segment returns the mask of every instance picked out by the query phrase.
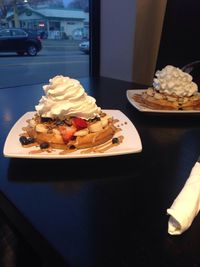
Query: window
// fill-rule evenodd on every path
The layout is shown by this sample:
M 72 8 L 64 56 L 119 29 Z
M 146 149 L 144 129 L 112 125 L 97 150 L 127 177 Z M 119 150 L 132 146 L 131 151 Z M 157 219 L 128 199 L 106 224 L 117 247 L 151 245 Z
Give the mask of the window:
M 4 28 L 3 32 L 10 37 L 9 28 L 21 28 L 22 30 L 13 29 L 13 35 L 16 38 L 8 45 L 6 39 L 4 45 L 0 43 L 0 70 L 1 74 L 0 81 L 0 88 L 11 87 L 32 84 L 47 83 L 49 79 L 57 75 L 63 75 L 75 78 L 80 78 L 98 74 L 98 51 L 99 46 L 98 41 L 99 23 L 97 23 L 99 18 L 99 0 L 57 0 L 53 1 L 47 0 L 28 0 L 28 4 L 21 0 L 19 0 L 15 7 L 12 0 L 9 2 L 7 14 L 0 13 L 0 23 L 3 22 L 0 26 Z M 33 39 L 31 49 L 28 42 L 22 45 L 22 36 Z M 16 37 L 20 37 L 21 41 L 17 41 Z M 86 49 L 90 50 L 83 50 L 82 47 Z M 23 40 L 26 41 L 25 37 Z
M 4 30 L 0 31 L 0 36 L 4 37 L 8 37 L 12 35 L 11 34 L 10 30 Z
M 19 30 L 13 29 L 12 32 L 12 36 L 23 36 L 21 37 L 26 36 L 27 36 L 27 33 L 21 30 Z
M 56 21 L 49 21 L 49 30 L 51 31 L 55 31 L 53 30 L 57 31 L 60 31 L 60 22 Z

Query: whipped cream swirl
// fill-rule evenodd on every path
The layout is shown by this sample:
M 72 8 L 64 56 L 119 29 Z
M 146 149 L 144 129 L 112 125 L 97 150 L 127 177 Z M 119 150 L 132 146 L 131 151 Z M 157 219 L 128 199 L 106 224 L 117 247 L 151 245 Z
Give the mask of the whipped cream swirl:
M 79 81 L 71 78 L 62 76 L 63 75 L 59 75 L 49 80 L 49 84 L 42 86 L 46 96 L 42 96 L 37 106 L 35 106 L 37 113 L 42 117 L 54 118 L 58 118 L 62 120 L 68 117 L 74 116 L 82 118 L 87 120 L 95 117 L 100 114 L 101 110 L 96 104 L 96 100 L 92 97 L 87 94 L 82 86 Z
M 158 92 L 170 95 L 175 95 L 179 97 L 189 96 L 187 97 L 189 97 L 195 94 L 198 90 L 197 84 L 193 82 L 192 81 L 193 77 L 189 74 L 176 67 L 169 65 L 168 65 L 160 71 L 158 70 L 155 74 L 156 78 L 154 78 L 153 82 L 153 86 Z

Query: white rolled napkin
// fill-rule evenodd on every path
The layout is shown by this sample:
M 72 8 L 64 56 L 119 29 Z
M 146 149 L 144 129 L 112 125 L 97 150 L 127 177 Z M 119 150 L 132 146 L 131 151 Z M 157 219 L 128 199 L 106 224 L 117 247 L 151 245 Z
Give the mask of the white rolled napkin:
M 172 205 L 168 210 L 167 208 L 167 214 L 171 216 L 170 217 L 168 223 L 168 233 L 172 235 L 178 235 L 182 233 L 187 230 L 190 226 L 192 224 L 193 220 L 198 213 L 200 209 L 200 163 L 196 162 L 191 171 L 190 175 L 187 180 L 183 188 L 177 197 L 174 201 Z

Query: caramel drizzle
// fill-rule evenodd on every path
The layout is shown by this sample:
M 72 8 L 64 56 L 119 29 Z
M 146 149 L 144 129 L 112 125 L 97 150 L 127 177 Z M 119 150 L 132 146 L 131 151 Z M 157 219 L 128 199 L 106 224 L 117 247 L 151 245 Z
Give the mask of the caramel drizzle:
M 77 148 L 73 149 L 66 149 L 60 152 L 59 155 L 63 155 L 72 153 L 78 150 Z
M 52 153 L 53 149 L 49 148 L 47 149 L 41 149 L 33 150 L 29 151 L 29 154 L 37 154 L 45 152 Z
M 81 154 L 94 153 L 103 153 L 112 148 L 113 147 L 120 145 L 123 141 L 124 137 L 123 136 L 119 136 L 118 139 L 118 143 L 112 143 L 112 140 L 109 140 L 107 143 L 99 145 L 99 146 L 92 147 L 88 149 L 85 149 L 80 152 Z
M 103 144 L 89 148 L 84 149 L 80 150 L 80 155 L 81 154 L 98 153 L 103 153 L 112 148 L 113 147 L 120 145 L 123 141 L 124 137 L 122 136 L 117 137 L 118 139 L 118 143 L 112 143 L 112 140 L 110 140 L 107 142 Z M 74 148 L 76 149 L 67 149 L 60 152 L 59 154 L 62 155 L 68 154 L 73 152 L 79 150 L 79 149 Z

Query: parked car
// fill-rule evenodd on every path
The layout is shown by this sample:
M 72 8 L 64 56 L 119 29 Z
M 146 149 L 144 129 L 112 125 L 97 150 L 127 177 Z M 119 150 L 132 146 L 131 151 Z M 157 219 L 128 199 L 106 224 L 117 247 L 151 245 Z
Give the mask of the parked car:
M 79 49 L 83 52 L 87 54 L 89 54 L 90 48 L 90 46 L 89 41 L 84 41 L 79 44 Z
M 36 56 L 38 52 L 42 49 L 42 44 L 40 39 L 38 35 L 34 33 L 34 31 L 24 29 L 16 28 L 8 28 L 6 29 L 1 29 L 0 32 L 0 52 L 15 52 L 19 55 L 23 55 L 26 53 L 30 56 Z

